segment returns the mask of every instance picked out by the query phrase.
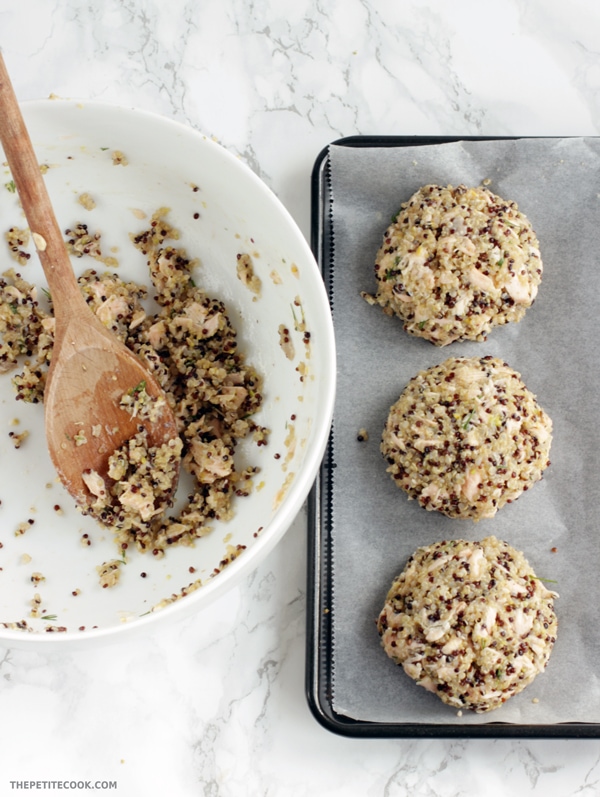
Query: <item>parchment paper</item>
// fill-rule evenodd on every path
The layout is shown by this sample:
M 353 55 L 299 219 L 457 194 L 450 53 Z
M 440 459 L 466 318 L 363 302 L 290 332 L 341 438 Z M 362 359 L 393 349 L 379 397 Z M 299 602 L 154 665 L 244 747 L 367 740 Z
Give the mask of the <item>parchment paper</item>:
M 332 144 L 329 151 L 333 313 L 338 345 L 338 387 L 333 432 L 333 673 L 333 708 L 337 713 L 363 721 L 386 722 L 460 723 L 502 722 L 551 724 L 570 721 L 600 722 L 600 584 L 600 521 L 598 517 L 600 461 L 600 387 L 598 315 L 600 292 L 600 139 L 525 139 L 515 141 L 467 142 L 392 148 L 352 148 Z M 479 539 L 491 533 L 523 551 L 538 576 L 556 582 L 550 586 L 561 595 L 555 604 L 559 620 L 558 638 L 546 671 L 518 696 L 488 715 L 458 714 L 412 680 L 382 652 L 375 622 L 392 581 L 417 547 L 452 538 Z M 531 221 L 539 238 L 544 272 L 537 300 L 522 322 L 494 329 L 484 343 L 455 343 L 441 349 L 405 333 L 399 320 L 388 317 L 360 297 L 360 290 L 375 291 L 374 258 L 391 218 L 416 189 L 428 183 L 480 185 L 487 177 L 491 191 L 516 202 Z M 451 519 L 423 509 L 393 484 L 378 446 L 388 412 L 412 375 L 451 356 L 485 356 L 500 356 L 523 377 L 555 424 L 550 466 L 541 481 L 491 519 L 476 522 Z M 368 442 L 357 442 L 357 432 L 364 427 L 369 433 Z

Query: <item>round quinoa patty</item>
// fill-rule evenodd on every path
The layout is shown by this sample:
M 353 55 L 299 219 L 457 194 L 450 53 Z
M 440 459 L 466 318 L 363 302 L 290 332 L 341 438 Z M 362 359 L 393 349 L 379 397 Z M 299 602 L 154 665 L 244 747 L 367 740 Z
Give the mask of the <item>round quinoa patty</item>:
M 517 498 L 539 480 L 547 466 L 552 437 L 552 422 L 522 381 L 520 375 L 500 359 L 487 356 L 479 358 L 449 358 L 440 364 L 420 372 L 410 381 L 397 402 L 392 406 L 382 435 L 381 450 L 388 464 L 387 470 L 397 485 L 428 510 L 436 510 L 450 517 L 478 519 L 493 517 L 499 508 Z
M 419 190 L 404 204 L 385 233 L 383 243 L 376 256 L 375 273 L 377 284 L 377 295 L 361 294 L 372 304 L 379 304 L 387 314 L 400 316 L 408 332 L 442 346 L 457 340 L 484 340 L 492 327 L 520 320 L 535 299 L 543 274 L 538 240 L 527 218 L 519 211 L 516 202 L 503 200 L 484 187 L 476 188 L 428 185 Z
M 528 685 L 546 666 L 557 635 L 557 621 L 553 604 L 557 593 L 550 592 L 535 575 L 523 555 L 504 542 L 490 536 L 478 542 L 459 540 L 441 542 L 418 549 L 392 585 L 376 624 L 384 651 L 417 683 L 438 695 L 445 704 L 481 713 L 497 708 Z

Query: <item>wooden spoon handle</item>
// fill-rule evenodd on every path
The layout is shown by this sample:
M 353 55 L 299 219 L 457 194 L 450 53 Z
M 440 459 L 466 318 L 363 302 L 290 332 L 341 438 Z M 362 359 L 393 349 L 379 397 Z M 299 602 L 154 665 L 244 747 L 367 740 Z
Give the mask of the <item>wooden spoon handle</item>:
M 2 56 L 0 51 L 0 138 L 15 184 L 53 299 L 54 309 L 57 316 L 75 302 L 83 301 L 71 264 L 32 145 L 25 123 Z

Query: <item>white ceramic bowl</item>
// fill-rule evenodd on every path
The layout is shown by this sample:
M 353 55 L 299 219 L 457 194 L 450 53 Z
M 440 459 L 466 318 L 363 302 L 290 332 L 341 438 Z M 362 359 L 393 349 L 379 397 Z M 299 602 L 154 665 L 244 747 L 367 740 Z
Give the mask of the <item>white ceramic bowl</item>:
M 11 645 L 62 645 L 105 641 L 192 612 L 226 590 L 257 565 L 281 538 L 302 506 L 316 477 L 331 423 L 335 384 L 335 357 L 332 321 L 321 275 L 303 235 L 278 199 L 244 163 L 213 141 L 180 124 L 143 112 L 95 103 L 49 100 L 23 104 L 23 111 L 39 161 L 49 166 L 45 178 L 61 229 L 82 221 L 101 233 L 104 254 L 117 254 L 119 275 L 150 285 L 145 259 L 132 246 L 128 234 L 145 229 L 151 216 L 159 207 L 170 207 L 169 221 L 182 233 L 179 244 L 200 261 L 195 281 L 211 295 L 224 300 L 238 333 L 241 349 L 264 376 L 264 404 L 256 420 L 272 430 L 267 447 L 245 441 L 237 456 L 261 468 L 252 495 L 235 499 L 235 518 L 219 524 L 192 548 L 172 547 L 162 559 L 128 550 L 119 585 L 103 590 L 99 584 L 97 566 L 119 555 L 111 533 L 80 514 L 56 477 L 47 452 L 41 406 L 16 402 L 9 374 L 0 376 L 0 642 Z M 5 166 L 0 181 L 0 216 L 4 229 L 27 226 L 16 195 L 9 190 L 10 174 Z M 0 271 L 15 266 L 28 282 L 46 285 L 33 246 L 28 264 L 18 269 L 0 238 Z M 236 276 L 237 253 L 250 253 L 263 286 L 258 299 Z M 280 347 L 279 324 L 290 328 L 296 353 L 291 360 Z M 156 606 L 199 578 L 203 586 L 182 599 L 155 610 Z M 294 314 L 303 313 L 311 337 L 308 346 L 295 328 Z M 215 575 L 230 546 L 246 546 L 241 555 Z M 30 617 L 33 594 L 39 593 L 46 618 Z M 85 256 L 73 262 L 76 272 L 103 266 Z M 8 432 L 30 431 L 21 448 L 15 449 Z M 77 198 L 85 191 L 97 201 L 94 210 L 84 210 Z M 111 152 L 123 151 L 129 165 L 113 165 Z M 30 519 L 34 521 L 21 536 L 14 532 Z M 84 532 L 93 540 L 89 548 L 80 544 Z M 42 573 L 44 580 L 35 585 L 31 574 Z M 12 626 L 25 619 L 29 632 Z M 50 625 L 67 629 L 48 633 Z

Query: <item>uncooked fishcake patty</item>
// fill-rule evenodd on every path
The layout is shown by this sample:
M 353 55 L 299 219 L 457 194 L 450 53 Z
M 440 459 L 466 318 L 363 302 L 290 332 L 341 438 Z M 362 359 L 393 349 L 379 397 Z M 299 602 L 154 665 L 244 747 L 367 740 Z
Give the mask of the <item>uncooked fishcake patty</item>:
M 490 536 L 477 543 L 463 540 L 445 541 L 418 549 L 408 562 L 404 571 L 393 583 L 377 622 L 384 650 L 418 684 L 435 693 L 447 704 L 481 713 L 497 708 L 528 685 L 546 667 L 557 633 L 557 621 L 553 604 L 557 593 L 550 592 L 534 574 L 524 556 L 506 543 Z
M 457 340 L 484 340 L 492 327 L 520 320 L 535 299 L 542 276 L 542 265 L 538 240 L 527 218 L 519 211 L 516 202 L 503 200 L 486 188 L 475 188 L 428 185 L 419 190 L 405 203 L 385 233 L 384 241 L 376 256 L 375 274 L 377 281 L 377 296 L 362 295 L 367 301 L 381 305 L 385 312 L 399 316 L 408 332 L 442 346 Z
M 382 435 L 381 450 L 388 463 L 388 470 L 397 485 L 428 510 L 436 510 L 450 517 L 478 519 L 492 517 L 505 503 L 513 501 L 540 479 L 547 465 L 552 437 L 552 422 L 522 381 L 520 375 L 500 359 L 488 356 L 479 358 L 449 358 L 440 364 L 420 372 L 410 381 L 397 402 L 392 406 Z

